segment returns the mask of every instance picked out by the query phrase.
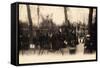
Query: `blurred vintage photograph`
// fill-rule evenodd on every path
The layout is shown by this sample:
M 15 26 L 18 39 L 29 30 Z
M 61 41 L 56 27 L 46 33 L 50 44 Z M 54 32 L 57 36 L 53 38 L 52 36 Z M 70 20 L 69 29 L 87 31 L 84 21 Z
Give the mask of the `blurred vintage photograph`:
M 19 32 L 18 35 L 19 42 L 18 43 L 19 64 L 23 64 L 38 63 L 56 62 L 60 62 L 67 61 L 65 62 L 72 61 L 77 61 L 92 60 L 96 60 L 97 48 L 97 8 L 93 7 L 89 7 L 69 6 L 62 6 L 48 5 L 24 4 L 19 4 L 18 11 L 19 11 L 19 15 L 18 32 Z

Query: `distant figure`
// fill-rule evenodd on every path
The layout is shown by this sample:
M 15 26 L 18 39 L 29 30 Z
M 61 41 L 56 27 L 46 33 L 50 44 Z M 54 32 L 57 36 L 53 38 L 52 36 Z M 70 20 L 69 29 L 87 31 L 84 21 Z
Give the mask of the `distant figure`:
M 61 52 L 63 56 L 63 49 L 62 49 L 64 46 L 64 41 L 63 36 L 61 32 L 61 29 L 59 29 L 59 31 L 53 34 L 52 37 L 52 49 L 54 52 L 57 51 Z
M 70 54 L 75 54 L 76 52 L 76 34 L 74 30 L 71 30 L 69 37 L 69 43 L 68 41 L 69 46 L 69 50 Z
M 90 34 L 86 35 L 84 48 L 84 53 L 92 53 L 92 46 L 93 44 L 90 39 L 90 35 L 88 35 Z

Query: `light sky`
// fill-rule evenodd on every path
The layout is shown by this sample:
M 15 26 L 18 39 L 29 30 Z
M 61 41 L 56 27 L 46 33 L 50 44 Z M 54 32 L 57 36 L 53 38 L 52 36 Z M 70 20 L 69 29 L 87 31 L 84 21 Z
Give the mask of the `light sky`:
M 45 19 L 47 15 L 50 15 L 50 18 L 52 18 L 54 23 L 57 25 L 61 25 L 65 20 L 64 9 L 63 7 L 55 6 L 39 6 L 39 11 L 40 9 L 39 16 L 40 14 L 39 18 L 39 22 L 41 22 L 42 21 L 41 16 L 42 15 Z M 82 8 L 72 7 L 68 7 L 68 12 L 67 10 L 68 18 L 72 23 L 77 23 L 75 22 L 80 23 L 78 22 L 84 23 L 84 21 L 86 25 L 88 21 L 88 19 L 89 9 L 87 8 Z M 27 11 L 26 5 L 20 4 L 19 7 L 19 20 L 21 20 L 23 22 L 28 22 Z M 33 24 L 34 25 L 38 25 L 38 20 L 37 9 L 37 5 L 30 5 L 31 12 L 31 16 Z

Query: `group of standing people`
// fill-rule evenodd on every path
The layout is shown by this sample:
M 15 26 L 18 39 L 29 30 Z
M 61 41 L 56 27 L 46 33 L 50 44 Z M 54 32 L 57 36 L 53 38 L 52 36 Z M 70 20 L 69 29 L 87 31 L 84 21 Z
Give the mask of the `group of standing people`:
M 63 48 L 68 48 L 66 47 L 72 48 L 72 46 L 75 50 L 76 48 L 77 43 L 78 45 L 78 38 L 77 38 L 75 30 L 69 30 L 69 33 L 67 30 L 65 34 L 61 28 L 59 28 L 59 30 L 52 33 L 46 32 L 44 34 L 42 30 L 41 30 L 38 32 L 37 37 L 33 38 L 33 44 L 35 44 L 35 48 L 39 49 L 39 54 L 42 54 L 46 49 L 48 53 L 49 52 L 57 52 L 58 51 L 62 53 L 60 54 L 64 54 Z

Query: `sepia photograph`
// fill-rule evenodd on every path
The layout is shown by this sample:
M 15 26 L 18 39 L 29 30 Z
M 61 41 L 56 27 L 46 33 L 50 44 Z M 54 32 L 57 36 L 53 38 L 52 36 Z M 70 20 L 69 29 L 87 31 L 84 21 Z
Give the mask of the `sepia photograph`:
M 49 5 L 33 4 L 19 4 L 18 7 L 18 14 L 19 18 L 18 27 L 18 50 L 19 64 L 24 64 L 37 63 L 41 63 L 58 62 L 65 62 L 76 61 L 95 60 L 97 59 L 97 9 L 96 7 L 92 7 L 70 6 Z

